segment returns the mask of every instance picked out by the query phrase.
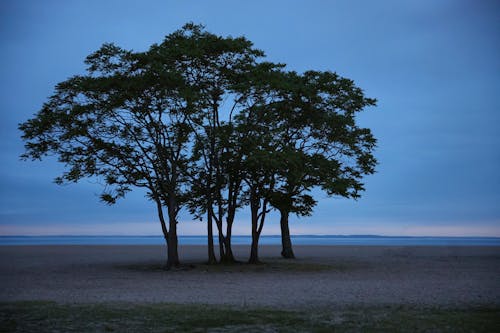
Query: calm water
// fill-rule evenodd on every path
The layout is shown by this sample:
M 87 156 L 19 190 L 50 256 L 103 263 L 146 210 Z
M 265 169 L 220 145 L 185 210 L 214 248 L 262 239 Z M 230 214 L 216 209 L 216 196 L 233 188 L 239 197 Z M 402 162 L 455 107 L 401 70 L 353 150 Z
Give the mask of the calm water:
M 393 246 L 466 246 L 500 246 L 500 238 L 496 237 L 395 237 L 373 236 L 340 236 L 332 235 L 330 236 L 292 236 L 292 243 L 298 245 L 360 245 L 368 246 L 372 245 Z M 0 245 L 163 245 L 165 240 L 160 236 L 0 236 Z M 206 236 L 179 236 L 179 243 L 182 245 L 205 245 L 207 240 Z M 261 236 L 259 244 L 266 245 L 281 245 L 281 240 L 280 236 Z M 251 243 L 251 236 L 233 236 L 232 243 L 236 245 L 247 245 Z

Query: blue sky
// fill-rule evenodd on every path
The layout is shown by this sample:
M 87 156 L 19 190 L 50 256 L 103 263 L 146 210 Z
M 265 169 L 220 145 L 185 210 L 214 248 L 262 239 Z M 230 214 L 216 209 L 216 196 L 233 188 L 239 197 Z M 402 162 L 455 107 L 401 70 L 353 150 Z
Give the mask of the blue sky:
M 315 193 L 319 203 L 312 218 L 292 218 L 291 229 L 295 234 L 350 234 L 484 236 L 500 236 L 500 26 L 500 5 L 494 1 L 431 0 L 427 1 L 200 1 L 47 1 L 5 0 L 0 2 L 0 158 L 0 235 L 19 234 L 161 234 L 153 206 L 137 190 L 116 205 L 109 207 L 99 202 L 100 186 L 91 180 L 72 185 L 58 186 L 51 182 L 63 168 L 52 159 L 36 162 L 19 162 L 23 147 L 17 125 L 38 111 L 57 83 L 84 70 L 83 59 L 105 42 L 113 42 L 125 48 L 142 51 L 189 21 L 205 24 L 209 31 L 222 35 L 245 36 L 266 52 L 269 60 L 286 63 L 289 69 L 300 71 L 309 69 L 332 70 L 352 79 L 370 96 L 379 99 L 378 107 L 367 110 L 358 120 L 372 130 L 380 142 L 376 154 L 380 163 L 377 174 L 366 178 L 366 191 L 361 199 L 355 202 Z M 182 213 L 179 234 L 204 234 L 205 226 Z M 235 234 L 250 233 L 248 212 L 242 210 L 236 219 Z M 263 230 L 267 234 L 279 234 L 277 215 L 272 214 Z

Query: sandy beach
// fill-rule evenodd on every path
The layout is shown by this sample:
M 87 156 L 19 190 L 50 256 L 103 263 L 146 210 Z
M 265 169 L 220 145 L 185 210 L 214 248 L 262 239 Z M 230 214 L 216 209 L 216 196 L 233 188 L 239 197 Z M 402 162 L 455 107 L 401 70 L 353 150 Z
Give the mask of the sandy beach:
M 196 267 L 178 271 L 162 271 L 164 248 L 160 246 L 1 246 L 0 251 L 0 302 L 8 302 L 22 300 L 48 300 L 67 303 L 106 302 L 136 302 L 151 303 L 162 302 L 186 304 L 197 303 L 249 306 L 294 307 L 381 305 L 447 306 L 460 307 L 500 304 L 500 247 L 383 247 L 361 246 L 296 246 L 297 270 L 287 261 L 279 258 L 279 246 L 262 246 L 261 259 L 268 264 L 256 269 L 249 269 L 242 265 L 242 270 L 221 268 L 213 271 L 200 264 L 205 260 L 205 246 L 184 246 L 180 248 L 181 260 Z M 247 259 L 248 246 L 235 246 L 235 253 L 238 259 Z

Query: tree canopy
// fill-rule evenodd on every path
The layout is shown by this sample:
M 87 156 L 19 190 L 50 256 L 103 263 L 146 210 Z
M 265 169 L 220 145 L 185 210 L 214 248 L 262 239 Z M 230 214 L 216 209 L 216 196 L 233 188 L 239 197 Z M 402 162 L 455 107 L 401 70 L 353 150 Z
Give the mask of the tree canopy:
M 356 114 L 377 101 L 368 97 L 350 80 L 330 71 L 309 71 L 302 73 L 286 70 L 286 65 L 263 61 L 265 54 L 245 38 L 222 37 L 207 32 L 201 25 L 188 24 L 164 38 L 162 43 L 152 45 L 146 52 L 133 52 L 108 43 L 86 58 L 87 70 L 86 75 L 76 75 L 58 84 L 54 93 L 34 117 L 19 125 L 26 148 L 24 159 L 39 159 L 53 154 L 67 167 L 56 183 L 76 182 L 84 178 L 97 177 L 104 183 L 101 199 L 111 205 L 134 188 L 146 188 L 147 196 L 155 205 L 168 249 L 167 266 L 178 266 L 177 226 L 179 210 L 185 206 L 194 217 L 206 220 L 207 224 L 209 262 L 216 262 L 213 240 L 213 221 L 216 226 L 219 245 L 219 261 L 234 262 L 231 246 L 232 227 L 238 210 L 248 205 L 251 212 L 252 234 L 251 262 L 258 262 L 258 242 L 268 212 L 274 208 L 280 212 L 284 257 L 293 257 L 288 226 L 288 214 L 311 215 L 316 202 L 311 193 L 312 188 L 320 188 L 330 195 L 357 198 L 364 189 L 362 181 L 364 175 L 373 173 L 376 163 L 373 153 L 376 142 L 369 129 L 359 127 L 356 122 Z

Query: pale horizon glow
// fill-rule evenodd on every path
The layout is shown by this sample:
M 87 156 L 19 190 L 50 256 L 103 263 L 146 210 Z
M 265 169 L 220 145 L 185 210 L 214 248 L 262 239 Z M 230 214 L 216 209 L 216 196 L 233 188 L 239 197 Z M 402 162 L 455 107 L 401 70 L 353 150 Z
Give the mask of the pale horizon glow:
M 500 237 L 500 226 L 479 225 L 475 226 L 424 226 L 416 224 L 393 225 L 389 227 L 379 227 L 375 226 L 369 227 L 358 225 L 333 225 L 328 228 L 308 225 L 300 222 L 290 222 L 291 235 L 315 235 L 319 236 L 336 235 L 348 236 L 353 235 L 363 235 L 415 237 Z M 0 225 L 0 236 L 162 236 L 159 222 L 141 222 L 143 223 L 103 224 L 65 225 L 58 224 L 39 226 Z M 195 221 L 187 221 L 178 223 L 178 236 L 206 236 L 206 223 Z M 237 221 L 233 229 L 233 235 L 242 236 L 251 236 L 248 226 L 249 221 Z M 272 236 L 281 234 L 279 224 L 275 221 L 265 226 L 262 235 Z

